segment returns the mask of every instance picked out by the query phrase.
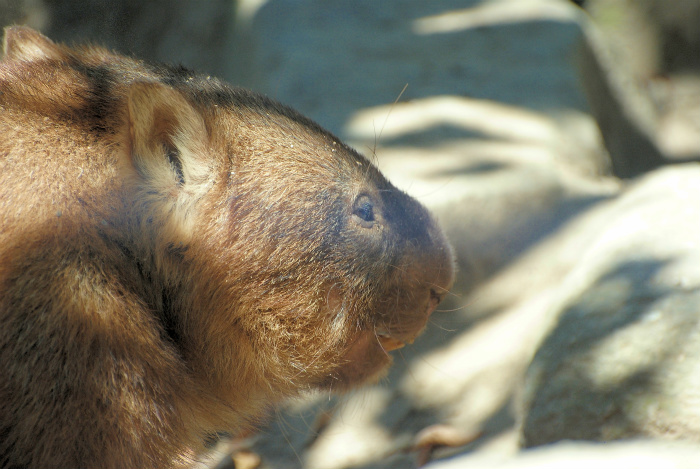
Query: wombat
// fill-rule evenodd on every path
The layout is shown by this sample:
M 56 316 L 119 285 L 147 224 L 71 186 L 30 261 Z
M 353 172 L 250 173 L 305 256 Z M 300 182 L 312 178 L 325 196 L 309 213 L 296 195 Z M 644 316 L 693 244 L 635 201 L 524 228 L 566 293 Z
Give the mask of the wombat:
M 379 378 L 392 361 L 387 352 L 413 341 L 453 283 L 453 253 L 437 223 L 419 203 L 391 185 L 370 162 L 308 119 L 274 101 L 180 67 L 151 65 L 95 47 L 68 48 L 22 26 L 6 29 L 0 73 L 0 467 L 168 468 L 185 466 L 203 450 L 203 440 L 216 431 L 241 428 L 281 399 L 314 389 L 338 391 Z

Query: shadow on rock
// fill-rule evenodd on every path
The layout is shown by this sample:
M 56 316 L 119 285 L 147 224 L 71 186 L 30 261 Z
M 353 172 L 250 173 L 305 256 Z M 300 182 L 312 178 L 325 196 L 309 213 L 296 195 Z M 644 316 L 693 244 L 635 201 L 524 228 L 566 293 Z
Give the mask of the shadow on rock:
M 675 260 L 641 259 L 623 263 L 602 276 L 564 311 L 536 354 L 528 371 L 526 391 L 526 413 L 523 426 L 523 444 L 529 447 L 566 439 L 575 440 L 609 440 L 639 436 L 651 436 L 664 431 L 653 423 L 655 415 L 665 414 L 667 422 L 673 420 L 674 400 L 679 396 L 667 385 L 668 369 L 675 367 L 674 361 L 685 358 L 681 350 L 691 335 L 697 333 L 697 315 L 698 293 L 692 290 L 687 292 L 666 286 L 657 281 L 660 271 Z

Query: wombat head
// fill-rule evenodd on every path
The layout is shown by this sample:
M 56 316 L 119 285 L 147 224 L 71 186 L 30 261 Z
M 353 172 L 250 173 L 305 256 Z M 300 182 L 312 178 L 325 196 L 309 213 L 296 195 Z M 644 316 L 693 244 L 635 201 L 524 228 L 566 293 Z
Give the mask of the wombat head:
M 46 100 L 41 113 L 58 116 L 77 130 L 96 136 L 84 168 L 97 167 L 95 159 L 112 168 L 114 178 L 106 185 L 91 187 L 95 229 L 137 263 L 149 296 L 146 300 L 162 323 L 166 335 L 195 373 L 222 398 L 262 394 L 280 396 L 311 388 L 341 389 L 379 377 L 391 361 L 388 352 L 414 340 L 453 282 L 453 252 L 437 224 L 422 205 L 390 184 L 369 161 L 303 116 L 264 97 L 182 69 L 149 65 L 95 48 L 69 49 L 28 30 L 17 28 L 7 32 L 5 61 L 43 77 L 29 84 L 31 100 Z
M 166 243 L 188 248 L 180 255 L 190 266 L 190 303 L 181 313 L 195 323 L 185 329 L 194 330 L 202 319 L 191 316 L 205 314 L 207 329 L 195 337 L 236 349 L 226 353 L 209 350 L 206 354 L 211 357 L 250 356 L 259 369 L 252 373 L 248 369 L 235 372 L 265 377 L 266 384 L 282 390 L 315 387 L 341 389 L 379 377 L 391 362 L 388 352 L 414 340 L 451 286 L 453 277 L 453 254 L 438 225 L 422 205 L 390 184 L 370 162 L 307 119 L 264 98 L 203 78 L 171 75 L 160 80 L 168 85 L 148 85 L 144 91 L 151 103 L 146 111 L 135 98 L 135 90 L 144 85 L 132 85 L 129 101 L 131 115 L 154 115 L 147 127 L 159 127 L 158 120 L 171 122 L 169 132 L 146 132 L 163 139 L 156 152 L 133 151 L 150 164 L 161 165 L 160 182 L 138 180 L 143 192 L 160 186 L 186 199 L 179 208 L 168 208 L 163 223 L 178 219 L 177 225 L 190 227 Z M 179 275 L 183 263 L 179 260 L 166 264 Z M 140 122 L 133 122 L 134 145 L 137 149 Z M 188 129 L 192 122 L 201 122 L 201 130 Z M 147 208 L 164 210 L 160 200 Z M 237 353 L 245 341 L 246 354 Z M 212 301 L 204 306 L 203 297 Z

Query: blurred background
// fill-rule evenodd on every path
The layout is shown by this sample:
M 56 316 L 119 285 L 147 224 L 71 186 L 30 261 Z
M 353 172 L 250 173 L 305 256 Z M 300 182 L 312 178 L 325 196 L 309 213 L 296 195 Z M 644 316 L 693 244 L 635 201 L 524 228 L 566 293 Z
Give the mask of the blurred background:
M 553 77 L 542 68 L 533 76 L 507 77 L 497 66 L 519 66 L 520 60 L 543 62 L 543 55 L 569 60 L 577 53 L 576 30 L 566 25 L 577 20 L 552 13 L 557 6 L 581 6 L 593 20 L 602 38 L 594 46 L 598 55 L 605 55 L 602 74 L 617 74 L 609 100 L 636 101 L 633 111 L 623 110 L 646 133 L 654 133 L 653 125 L 663 125 L 670 108 L 682 107 L 700 69 L 700 2 L 696 0 L 521 0 L 458 0 L 372 2 L 368 1 L 218 0 L 195 1 L 81 0 L 0 0 L 0 25 L 26 24 L 63 43 L 90 42 L 147 60 L 179 64 L 279 98 L 346 137 L 348 120 L 356 109 L 393 102 L 407 83 L 404 100 L 450 92 L 542 108 L 555 102 L 595 113 L 602 104 L 593 102 L 607 91 L 591 92 L 595 64 L 574 64 L 572 80 L 582 80 L 587 102 L 565 89 L 562 76 Z M 652 135 L 655 143 L 676 157 L 699 156 L 687 136 Z M 498 24 L 509 45 L 493 43 L 490 31 Z M 562 23 L 541 27 L 545 21 Z M 673 127 L 671 135 L 683 134 Z M 553 30 L 562 30 L 559 38 Z

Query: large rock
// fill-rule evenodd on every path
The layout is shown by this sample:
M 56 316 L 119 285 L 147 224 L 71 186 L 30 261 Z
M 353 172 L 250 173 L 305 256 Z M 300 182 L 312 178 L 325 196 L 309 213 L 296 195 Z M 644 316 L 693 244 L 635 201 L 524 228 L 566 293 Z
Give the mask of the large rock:
M 554 312 L 553 327 L 537 352 L 528 370 L 524 396 L 523 443 L 527 446 L 535 446 L 563 439 L 606 440 L 635 437 L 681 438 L 700 441 L 700 315 L 700 169 L 694 165 L 655 173 L 639 181 L 620 198 L 597 210 L 609 220 L 580 252 L 580 262 L 563 278 L 560 288 L 568 297 Z
M 695 0 L 641 0 L 633 2 L 625 0 L 587 0 L 583 2 L 594 20 L 584 22 L 588 37 L 576 55 L 580 75 L 593 113 L 600 127 L 608 150 L 611 156 L 614 173 L 622 177 L 632 177 L 653 169 L 670 160 L 700 159 L 700 34 L 700 3 Z
M 464 456 L 431 464 L 425 469 L 588 469 L 592 468 L 601 469 L 662 469 L 695 469 L 700 466 L 700 449 L 693 445 L 673 444 L 651 441 L 642 440 L 604 445 L 565 442 L 539 449 L 527 451 L 513 457 L 481 456 Z
M 624 62 L 623 66 L 629 66 L 635 75 L 647 78 L 660 73 L 667 74 L 691 69 L 700 70 L 700 3 L 696 0 L 637 0 L 633 2 L 622 0 L 581 0 L 580 2 L 610 38 L 610 41 L 615 49 L 617 59 Z

